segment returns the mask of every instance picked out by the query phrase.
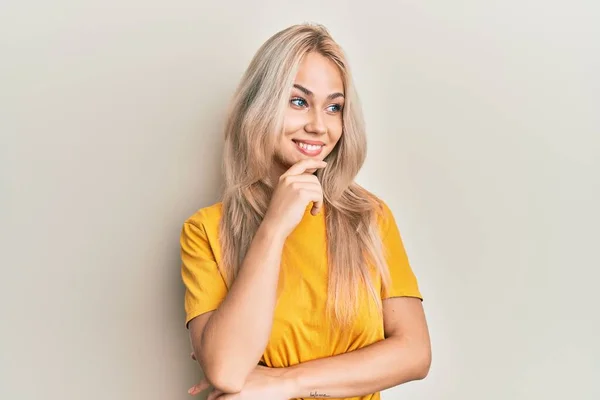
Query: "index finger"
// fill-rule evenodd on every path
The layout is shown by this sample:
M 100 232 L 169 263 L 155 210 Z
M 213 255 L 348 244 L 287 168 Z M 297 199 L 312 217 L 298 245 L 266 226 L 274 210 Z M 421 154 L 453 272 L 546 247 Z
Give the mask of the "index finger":
M 328 165 L 325 161 L 321 161 L 312 159 L 303 159 L 292 166 L 281 176 L 282 178 L 286 176 L 293 175 L 299 175 L 305 172 L 306 170 L 316 168 L 314 169 L 323 168 Z
M 188 391 L 189 394 L 194 395 L 195 395 L 209 388 L 210 386 L 209 382 L 204 377 L 199 383 L 191 387 Z

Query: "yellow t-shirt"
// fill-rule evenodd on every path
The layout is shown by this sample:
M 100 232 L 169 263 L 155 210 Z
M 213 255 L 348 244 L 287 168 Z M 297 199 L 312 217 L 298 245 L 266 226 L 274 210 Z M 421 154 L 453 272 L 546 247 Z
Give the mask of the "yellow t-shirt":
M 340 354 L 370 345 L 385 338 L 381 314 L 373 313 L 367 301 L 360 303 L 357 317 L 350 329 L 337 329 L 326 322 L 327 272 L 324 207 L 317 216 L 310 215 L 310 204 L 301 222 L 286 240 L 282 256 L 280 276 L 280 292 L 275 309 L 271 336 L 261 361 L 268 367 L 286 367 L 311 360 Z M 186 324 L 196 316 L 216 309 L 227 294 L 227 287 L 218 266 L 221 261 L 221 253 L 218 238 L 218 228 L 222 210 L 221 202 L 198 211 L 184 223 L 181 235 L 182 277 L 186 288 L 185 297 Z M 382 299 L 401 296 L 417 297 L 422 299 L 415 276 L 412 271 L 394 218 L 388 206 L 384 204 L 384 214 L 380 221 L 380 229 L 391 277 L 391 288 L 384 294 L 380 279 L 376 281 Z M 357 400 L 380 400 L 379 392 L 371 395 L 353 398 Z

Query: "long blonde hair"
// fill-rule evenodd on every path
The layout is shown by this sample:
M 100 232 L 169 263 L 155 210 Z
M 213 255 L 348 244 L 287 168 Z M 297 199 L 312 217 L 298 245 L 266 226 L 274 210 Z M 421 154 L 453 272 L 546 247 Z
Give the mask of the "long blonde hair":
M 223 214 L 220 226 L 220 239 L 222 250 L 222 269 L 229 286 L 235 278 L 251 242 L 267 210 L 273 189 L 266 180 L 271 170 L 276 143 L 283 129 L 284 114 L 299 64 L 305 55 L 311 52 L 317 52 L 333 61 L 338 66 L 344 82 L 345 102 L 343 113 L 343 132 L 337 145 L 326 158 L 328 167 L 316 173 L 323 187 L 325 207 L 327 251 L 329 272 L 328 291 L 328 309 L 335 320 L 343 324 L 350 322 L 357 311 L 360 290 L 365 288 L 380 311 L 381 299 L 374 280 L 379 277 L 385 288 L 388 284 L 389 276 L 377 221 L 383 206 L 375 196 L 354 182 L 366 156 L 366 138 L 361 109 L 344 53 L 323 25 L 293 25 L 275 34 L 262 45 L 250 63 L 233 98 L 225 129 L 224 163 L 225 185 L 222 201 Z

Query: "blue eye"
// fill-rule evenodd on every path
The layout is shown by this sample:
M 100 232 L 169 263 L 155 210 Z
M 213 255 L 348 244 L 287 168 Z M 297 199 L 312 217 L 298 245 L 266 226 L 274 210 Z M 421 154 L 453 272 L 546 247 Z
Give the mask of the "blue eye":
M 305 100 L 301 98 L 297 97 L 292 99 L 291 100 L 290 102 L 294 105 L 299 107 L 303 107 L 307 105 Z
M 328 107 L 328 108 L 330 112 L 334 112 L 335 113 L 341 111 L 342 108 L 340 104 L 333 104 Z

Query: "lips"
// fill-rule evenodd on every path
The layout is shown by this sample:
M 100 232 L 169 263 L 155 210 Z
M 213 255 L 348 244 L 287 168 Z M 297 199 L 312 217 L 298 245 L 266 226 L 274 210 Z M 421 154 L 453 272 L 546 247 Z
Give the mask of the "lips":
M 297 149 L 302 153 L 306 155 L 313 156 L 320 154 L 324 146 L 324 142 L 305 140 L 292 140 L 295 144 Z

